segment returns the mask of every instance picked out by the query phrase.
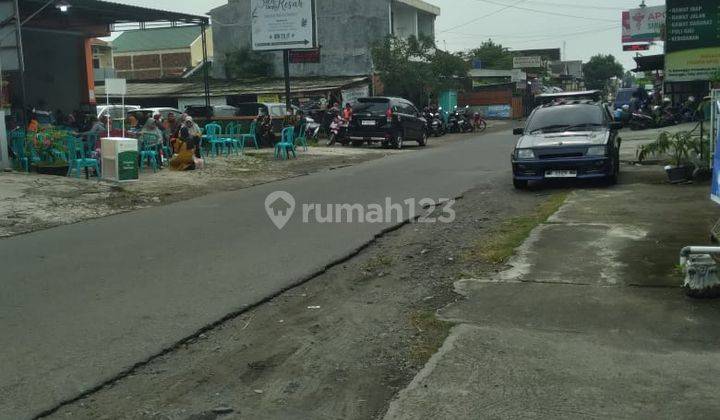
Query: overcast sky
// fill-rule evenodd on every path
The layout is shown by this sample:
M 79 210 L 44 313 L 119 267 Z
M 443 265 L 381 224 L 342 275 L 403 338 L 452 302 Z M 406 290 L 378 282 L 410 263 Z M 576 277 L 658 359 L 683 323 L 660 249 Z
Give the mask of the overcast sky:
M 599 53 L 615 55 L 627 69 L 634 68 L 633 53 L 623 53 L 621 43 L 621 11 L 637 7 L 641 0 L 426 0 L 442 8 L 442 13 L 436 24 L 436 36 L 439 47 L 455 51 L 470 49 L 490 38 L 512 49 L 551 48 L 561 48 L 566 41 L 566 59 L 587 61 L 590 56 Z M 114 0 L 121 3 L 203 15 L 214 7 L 227 3 L 227 0 Z M 646 0 L 649 6 L 665 4 L 664 0 Z M 651 48 L 650 54 L 661 53 L 661 46 Z

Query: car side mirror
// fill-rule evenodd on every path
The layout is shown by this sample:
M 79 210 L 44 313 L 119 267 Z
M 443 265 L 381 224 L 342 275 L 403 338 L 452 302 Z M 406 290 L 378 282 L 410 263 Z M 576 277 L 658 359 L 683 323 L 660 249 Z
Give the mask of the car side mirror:
M 614 121 L 609 124 L 610 129 L 613 130 L 619 130 L 623 128 L 623 124 L 620 122 Z
M 524 133 L 524 129 L 522 128 L 515 128 L 513 131 L 513 135 L 523 135 Z

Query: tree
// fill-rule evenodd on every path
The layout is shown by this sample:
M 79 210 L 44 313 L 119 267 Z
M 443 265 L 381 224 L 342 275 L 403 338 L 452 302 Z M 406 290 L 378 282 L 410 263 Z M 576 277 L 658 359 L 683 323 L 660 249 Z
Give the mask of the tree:
M 226 77 L 230 79 L 239 79 L 259 77 L 268 77 L 273 75 L 274 71 L 273 56 L 267 53 L 260 53 L 253 51 L 249 48 L 242 48 L 226 54 L 225 69 Z
M 437 49 L 433 40 L 427 37 L 400 39 L 393 36 L 389 36 L 381 41 L 374 44 L 372 48 L 372 55 L 375 68 L 379 74 L 387 94 L 400 96 L 409 99 L 419 106 L 427 104 L 429 96 L 438 93 L 443 90 L 462 87 L 462 81 L 467 77 L 468 65 L 462 56 Z
M 509 70 L 513 68 L 513 55 L 507 48 L 495 43 L 490 39 L 482 43 L 480 47 L 470 50 L 466 55 L 469 60 L 476 59 L 480 60 L 484 69 Z
M 610 54 L 606 55 L 599 54 L 592 57 L 589 61 L 583 65 L 583 72 L 585 80 L 585 86 L 589 89 L 605 90 L 608 81 L 614 77 L 618 78 L 622 78 L 624 74 L 623 66 L 618 62 L 614 56 Z

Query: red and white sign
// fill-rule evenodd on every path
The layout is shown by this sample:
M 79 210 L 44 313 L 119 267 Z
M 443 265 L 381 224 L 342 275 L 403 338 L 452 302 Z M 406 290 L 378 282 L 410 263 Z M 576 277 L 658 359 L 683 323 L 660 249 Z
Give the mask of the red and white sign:
M 662 41 L 662 29 L 665 23 L 666 15 L 666 6 L 655 6 L 653 7 L 644 7 L 622 12 L 622 42 L 625 43 Z

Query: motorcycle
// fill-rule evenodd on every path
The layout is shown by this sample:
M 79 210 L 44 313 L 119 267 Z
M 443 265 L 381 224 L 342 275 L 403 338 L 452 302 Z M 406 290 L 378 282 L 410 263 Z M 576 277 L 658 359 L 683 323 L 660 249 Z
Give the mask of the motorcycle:
M 643 112 L 633 112 L 630 116 L 628 124 L 631 130 L 643 130 L 652 128 L 656 127 L 655 119 L 650 115 Z
M 346 145 L 348 142 L 348 135 L 347 137 L 349 121 L 344 120 L 340 115 L 336 115 L 330 124 L 329 130 L 330 134 L 328 144 L 328 146 L 333 146 L 338 140 L 342 145 Z
M 426 126 L 426 133 L 428 137 L 433 136 L 438 137 L 444 134 L 445 129 L 441 120 L 439 114 L 434 113 L 429 111 L 424 113 L 424 117 L 427 121 Z
M 316 142 L 318 141 L 321 125 L 315 121 L 316 120 L 310 117 L 305 117 L 305 127 L 306 127 L 305 131 L 306 137 L 308 141 L 312 140 Z
M 486 130 L 487 128 L 487 121 L 483 118 L 481 114 L 477 112 L 476 111 L 473 115 L 472 123 L 473 127 L 473 131 L 477 131 L 482 132 Z

